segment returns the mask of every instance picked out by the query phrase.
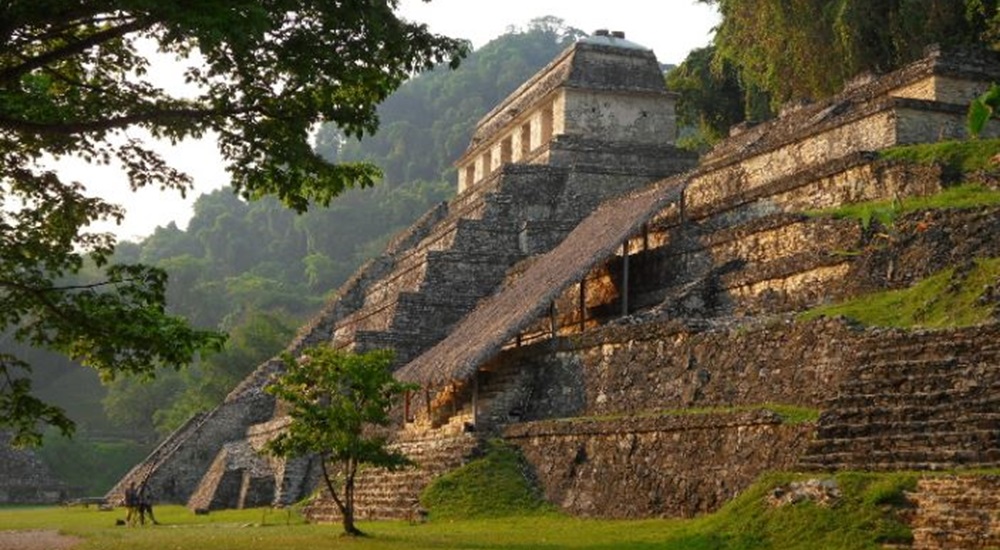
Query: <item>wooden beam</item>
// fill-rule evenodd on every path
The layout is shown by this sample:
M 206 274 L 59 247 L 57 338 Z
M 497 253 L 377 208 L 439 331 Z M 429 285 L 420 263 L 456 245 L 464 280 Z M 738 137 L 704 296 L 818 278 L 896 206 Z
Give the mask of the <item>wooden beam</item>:
M 552 339 L 556 338 L 557 334 L 557 325 L 555 315 L 555 307 L 554 302 L 550 302 L 549 313 L 550 330 L 550 334 Z
M 629 313 L 629 302 L 628 298 L 629 290 L 629 240 L 626 238 L 623 244 L 623 249 L 622 253 L 623 259 L 621 296 L 622 310 L 622 316 L 627 316 Z
M 478 426 L 478 406 L 479 384 L 480 372 L 477 370 L 473 377 L 472 413 L 472 422 L 473 426 Z

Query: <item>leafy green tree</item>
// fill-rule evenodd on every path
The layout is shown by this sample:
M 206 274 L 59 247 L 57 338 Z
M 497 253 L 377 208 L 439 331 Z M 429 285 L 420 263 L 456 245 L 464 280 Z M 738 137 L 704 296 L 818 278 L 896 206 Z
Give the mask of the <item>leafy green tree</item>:
M 120 373 L 150 373 L 156 366 L 181 367 L 198 351 L 218 347 L 223 337 L 213 332 L 195 330 L 164 310 L 166 275 L 161 269 L 140 265 L 109 265 L 115 243 L 113 236 L 86 230 L 94 220 L 121 220 L 120 208 L 85 193 L 83 184 L 65 180 L 39 161 L 75 155 L 93 163 L 121 165 L 133 189 L 151 185 L 185 192 L 191 181 L 130 132 L 141 131 L 172 142 L 189 137 L 216 136 L 236 192 L 249 199 L 271 194 L 300 212 L 312 202 L 324 205 L 348 187 L 371 185 L 379 170 L 366 163 L 328 163 L 312 150 L 309 135 L 320 121 L 333 121 L 348 136 L 359 137 L 377 129 L 376 105 L 413 74 L 449 59 L 454 66 L 466 50 L 465 43 L 430 33 L 425 27 L 398 19 L 393 12 L 398 0 L 328 2 L 321 0 L 207 0 L 194 3 L 135 0 L 40 0 L 0 5 L 0 218 L 0 331 L 10 332 L 17 340 L 60 351 L 111 378 Z M 27 362 L 9 353 L 0 354 L 0 427 L 13 428 L 18 443 L 39 443 L 38 421 L 54 424 L 68 434 L 74 426 L 62 410 L 32 396 Z M 149 45 L 189 63 L 183 77 L 190 89 L 177 93 L 160 88 L 150 78 L 150 61 L 145 54 Z M 101 279 L 83 284 L 65 281 L 83 268 L 86 259 L 105 270 Z
M 927 45 L 992 44 L 1000 34 L 1000 18 L 997 0 L 888 0 L 875 2 L 866 0 L 698 0 L 717 6 L 722 18 L 715 37 L 718 60 L 733 63 L 745 85 L 756 87 L 770 94 L 774 106 L 790 100 L 816 99 L 836 93 L 847 79 L 863 71 L 886 72 L 919 58 Z
M 181 387 L 177 393 L 156 408 L 152 418 L 156 431 L 163 436 L 168 435 L 196 413 L 211 409 L 219 404 L 232 389 L 261 363 L 279 352 L 295 334 L 295 320 L 278 312 L 259 311 L 255 310 L 244 313 L 237 324 L 228 329 L 229 337 L 223 350 L 199 361 L 179 374 Z
M 679 93 L 676 110 L 680 126 L 693 129 L 693 133 L 681 138 L 680 143 L 698 149 L 711 144 L 727 136 L 729 127 L 754 116 L 746 112 L 749 97 L 753 92 L 744 89 L 734 68 L 726 61 L 715 63 L 715 48 L 710 46 L 691 51 L 682 63 L 667 74 L 666 81 L 669 90 Z
M 287 429 L 267 446 L 277 456 L 292 457 L 319 455 L 326 487 L 342 516 L 342 523 L 345 534 L 354 536 L 363 534 L 354 523 L 355 480 L 360 466 L 368 465 L 395 470 L 412 464 L 405 455 L 388 447 L 383 428 L 390 424 L 390 411 L 397 399 L 413 387 L 396 380 L 391 373 L 392 353 L 386 349 L 359 354 L 346 353 L 324 346 L 307 349 L 298 360 L 287 353 L 283 358 L 286 370 L 267 390 L 286 404 L 291 421 Z
M 969 110 L 967 116 L 967 128 L 970 135 L 974 138 L 978 138 L 988 122 L 993 116 L 1000 104 L 1000 86 L 993 84 L 989 89 L 970 103 Z

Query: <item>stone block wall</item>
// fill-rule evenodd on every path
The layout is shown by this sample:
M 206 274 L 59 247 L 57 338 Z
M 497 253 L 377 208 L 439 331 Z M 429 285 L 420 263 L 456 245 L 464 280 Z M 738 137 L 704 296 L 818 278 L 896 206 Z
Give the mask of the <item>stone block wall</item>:
M 839 385 L 847 373 L 842 366 L 849 356 L 850 344 L 859 332 L 838 320 L 821 320 L 809 323 L 778 320 L 756 324 L 748 323 L 717 327 L 690 327 L 673 321 L 652 321 L 603 327 L 575 337 L 560 339 L 558 351 L 543 343 L 533 349 L 513 350 L 511 361 L 523 361 L 536 376 L 526 419 L 642 414 L 651 411 L 699 407 L 758 405 L 765 403 L 779 403 L 818 408 Z
M 679 416 L 642 416 L 613 420 L 584 419 L 527 423 L 509 426 L 504 435 L 508 441 L 519 447 L 531 464 L 548 500 L 574 515 L 619 518 L 662 517 L 686 517 L 713 511 L 748 487 L 760 474 L 773 469 L 789 468 L 811 437 L 812 425 L 787 425 L 769 410 L 729 414 L 698 414 Z
M 871 245 L 872 236 L 852 220 L 810 219 L 800 212 L 867 200 L 883 200 L 932 194 L 941 189 L 946 176 L 939 167 L 876 160 L 872 154 L 856 153 L 840 159 L 802 168 L 798 173 L 694 207 L 687 203 L 683 215 L 676 208 L 662 213 L 629 241 L 629 311 L 657 306 L 683 316 L 706 316 L 784 312 L 804 309 L 825 300 L 839 300 L 855 290 L 850 282 L 857 253 Z M 596 318 L 607 320 L 621 315 L 622 261 L 620 252 L 586 276 L 586 309 Z M 558 327 L 577 325 L 580 315 L 578 290 L 569 288 L 556 302 Z M 548 320 L 544 319 L 524 331 L 526 339 L 547 333 Z

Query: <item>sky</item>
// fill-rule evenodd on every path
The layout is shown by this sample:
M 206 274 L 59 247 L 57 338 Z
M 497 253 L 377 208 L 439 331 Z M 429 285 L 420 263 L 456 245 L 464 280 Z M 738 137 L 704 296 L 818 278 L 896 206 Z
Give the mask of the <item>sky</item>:
M 566 25 L 591 33 L 598 29 L 624 31 L 628 39 L 652 49 L 661 63 L 680 63 L 690 50 L 707 45 L 711 38 L 711 29 L 719 22 L 715 9 L 692 0 L 618 0 L 603 2 L 584 0 L 510 0 L 500 1 L 468 0 L 401 0 L 398 12 L 406 19 L 427 24 L 433 32 L 470 40 L 475 48 L 479 48 L 511 27 L 523 27 L 533 19 L 551 15 L 563 19 Z M 93 167 L 82 161 L 65 160 L 59 163 L 59 170 L 73 175 L 111 202 L 122 204 L 127 212 L 122 225 L 96 224 L 94 230 L 115 232 L 120 239 L 136 241 L 152 233 L 156 228 L 173 222 L 184 229 L 192 214 L 192 204 L 199 194 L 219 188 L 229 182 L 224 166 L 212 140 L 186 141 L 173 146 L 163 143 L 153 145 L 174 166 L 187 172 L 194 178 L 195 190 L 182 199 L 178 192 L 143 189 L 135 193 L 130 192 L 124 176 L 113 167 Z M 177 70 L 165 61 L 158 64 L 164 82 L 174 79 Z

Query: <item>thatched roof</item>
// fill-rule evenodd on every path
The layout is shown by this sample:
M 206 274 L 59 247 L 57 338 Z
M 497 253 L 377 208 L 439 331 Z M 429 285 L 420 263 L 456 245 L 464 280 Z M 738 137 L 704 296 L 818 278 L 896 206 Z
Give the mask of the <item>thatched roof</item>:
M 689 175 L 682 174 L 658 182 L 637 192 L 606 202 L 576 227 L 559 246 L 536 260 L 517 278 L 495 294 L 480 302 L 476 308 L 456 325 L 442 341 L 397 371 L 397 378 L 435 387 L 470 378 L 480 365 L 498 353 L 503 345 L 543 313 L 554 299 L 568 287 L 577 282 L 596 265 L 606 259 L 632 234 L 655 214 L 669 204 L 679 200 Z

